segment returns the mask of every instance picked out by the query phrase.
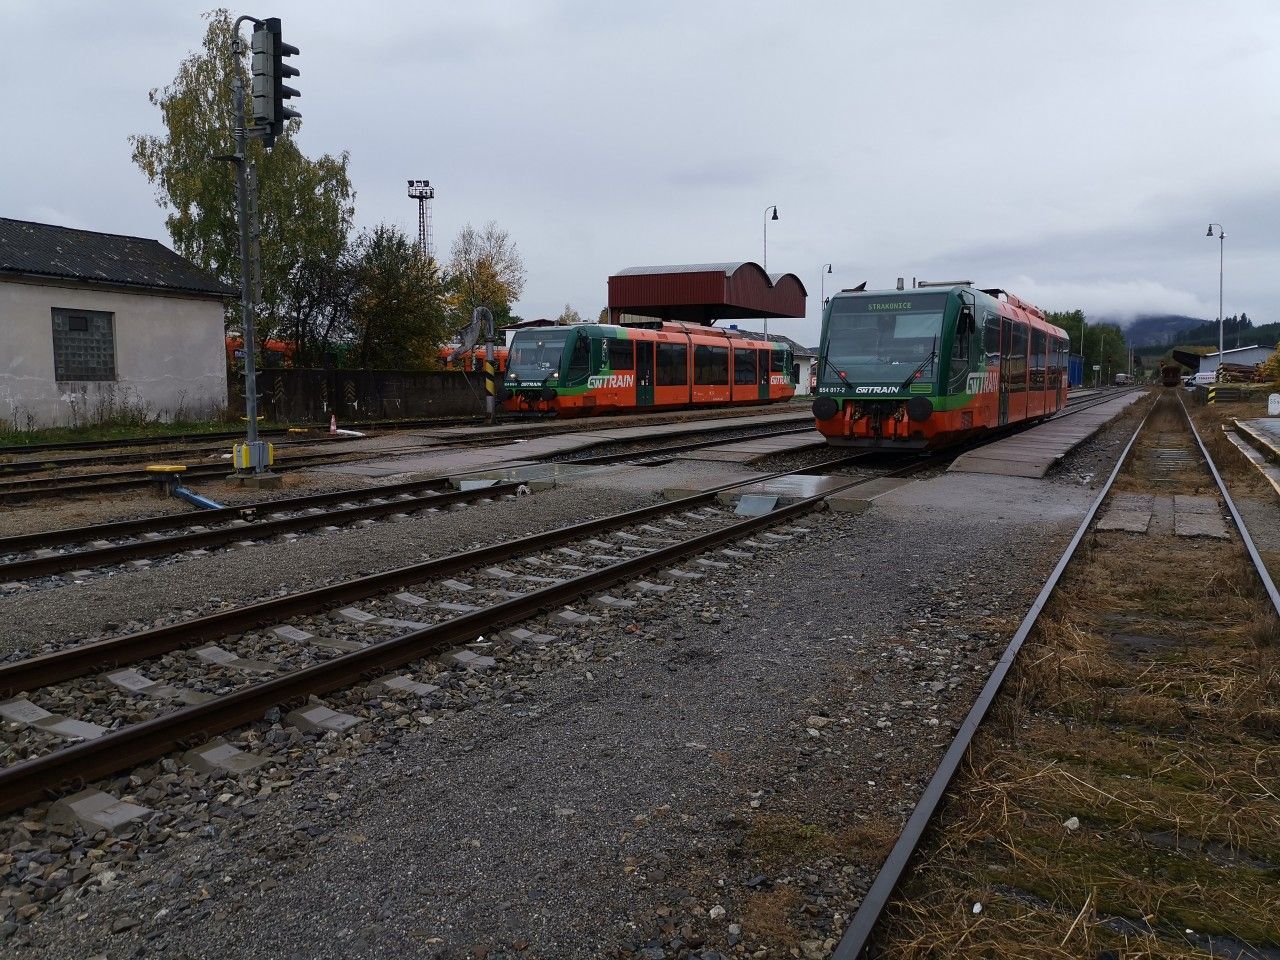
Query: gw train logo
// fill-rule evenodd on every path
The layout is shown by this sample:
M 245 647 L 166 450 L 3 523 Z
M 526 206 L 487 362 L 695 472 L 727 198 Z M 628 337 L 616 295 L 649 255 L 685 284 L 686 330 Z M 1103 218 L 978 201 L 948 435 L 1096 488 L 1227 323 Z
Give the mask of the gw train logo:
M 900 392 L 900 388 L 893 386 L 859 386 L 854 389 L 854 394 L 895 394 Z
M 592 389 L 607 388 L 629 388 L 635 385 L 635 374 L 613 374 L 611 375 L 596 375 L 588 377 L 587 386 Z
M 994 392 L 997 386 L 998 370 L 989 370 L 981 373 L 969 373 L 964 391 L 971 394 Z

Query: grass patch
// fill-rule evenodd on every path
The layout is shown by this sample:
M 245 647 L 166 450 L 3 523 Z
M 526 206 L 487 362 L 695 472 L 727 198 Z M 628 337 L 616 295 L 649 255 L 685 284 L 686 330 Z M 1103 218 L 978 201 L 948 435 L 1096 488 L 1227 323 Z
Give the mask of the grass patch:
M 36 446 L 60 443 L 74 443 L 87 441 L 135 439 L 183 434 L 193 434 L 220 433 L 236 429 L 241 423 L 223 420 L 193 421 L 101 424 L 78 427 L 59 427 L 28 430 L 0 429 L 0 445 L 7 446 L 23 445 Z

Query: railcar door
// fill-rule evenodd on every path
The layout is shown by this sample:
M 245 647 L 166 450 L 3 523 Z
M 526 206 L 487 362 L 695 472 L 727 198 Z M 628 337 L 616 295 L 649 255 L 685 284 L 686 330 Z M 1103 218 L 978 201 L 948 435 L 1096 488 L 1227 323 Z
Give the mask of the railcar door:
M 1012 345 L 1013 325 L 1009 317 L 1001 317 L 1001 341 L 1002 345 L 999 382 L 999 403 L 998 422 L 999 426 L 1007 425 L 1009 421 L 1010 359 L 1013 353 Z
M 636 340 L 636 400 L 637 406 L 652 406 L 654 402 L 654 342 L 650 340 Z
M 758 380 L 758 399 L 764 401 L 769 399 L 771 375 L 773 364 L 773 349 L 759 351 L 757 360 Z

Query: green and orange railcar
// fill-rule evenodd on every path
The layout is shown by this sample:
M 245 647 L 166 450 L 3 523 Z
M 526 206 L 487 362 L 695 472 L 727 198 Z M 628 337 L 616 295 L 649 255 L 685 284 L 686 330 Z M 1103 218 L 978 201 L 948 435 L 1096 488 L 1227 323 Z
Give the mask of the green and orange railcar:
M 737 330 L 670 322 L 630 325 L 589 324 L 519 330 L 512 339 L 501 397 L 507 412 L 579 416 L 684 408 L 756 404 L 790 399 L 795 393 L 792 351 L 781 343 L 770 344 Z
M 880 449 L 923 450 L 953 445 L 1008 426 L 1045 419 L 1060 410 L 1067 401 L 1069 342 L 1066 331 L 1048 322 L 1042 310 L 998 288 L 981 290 L 964 283 L 885 291 L 844 291 L 832 297 L 824 313 L 813 414 L 818 428 L 830 445 Z

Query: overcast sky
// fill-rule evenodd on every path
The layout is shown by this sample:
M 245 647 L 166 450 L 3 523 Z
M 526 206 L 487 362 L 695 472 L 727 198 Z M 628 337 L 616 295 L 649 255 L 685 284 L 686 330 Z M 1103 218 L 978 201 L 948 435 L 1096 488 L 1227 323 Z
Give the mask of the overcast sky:
M 279 0 L 271 6 L 232 12 L 282 17 L 285 39 L 300 47 L 301 148 L 310 155 L 349 149 L 359 227 L 389 220 L 416 235 L 416 205 L 405 196 L 406 178 L 429 178 L 436 186 L 435 233 L 442 255 L 461 225 L 495 220 L 517 240 L 529 279 L 516 313 L 554 317 L 567 301 L 591 317 L 605 304 L 608 274 L 629 265 L 761 259 L 763 209 L 776 202 L 782 218 L 768 227 L 768 270 L 796 272 L 809 290 L 809 318 L 770 325 L 807 342 L 816 341 L 820 264 L 834 263 L 826 291 L 868 280 L 871 287 L 891 287 L 896 278 L 963 279 L 1005 288 L 1048 309 L 1083 308 L 1092 315 L 1170 312 L 1217 317 L 1218 241 L 1204 237 L 1210 219 L 1226 225 L 1226 314 L 1244 309 L 1259 322 L 1276 319 L 1280 210 L 1280 4 L 1272 0 L 1058 0 L 887 0 L 883 2 L 585 2 L 351 3 Z M 180 59 L 200 44 L 208 4 L 173 0 L 0 0 L 0 34 L 10 39 L 0 69 L 7 110 L 0 146 L 0 215 L 169 240 L 151 188 L 129 159 L 128 134 L 163 129 L 146 91 L 170 82 Z

